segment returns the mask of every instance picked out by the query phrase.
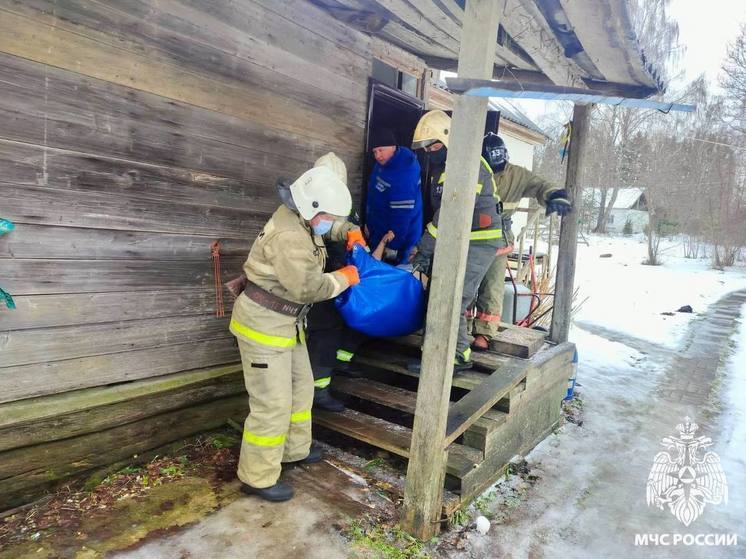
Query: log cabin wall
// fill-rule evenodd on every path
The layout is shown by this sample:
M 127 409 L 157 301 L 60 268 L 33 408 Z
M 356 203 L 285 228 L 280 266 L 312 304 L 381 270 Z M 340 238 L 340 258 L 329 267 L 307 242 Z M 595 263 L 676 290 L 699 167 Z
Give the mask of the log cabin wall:
M 371 60 L 371 38 L 347 27 L 305 1 L 245 0 L 218 2 L 195 0 L 0 0 L 0 216 L 16 222 L 15 231 L 0 238 L 0 286 L 15 296 L 17 310 L 0 309 L 0 493 L 8 497 L 0 508 L 25 500 L 45 484 L 68 475 L 108 463 L 224 421 L 224 417 L 246 408 L 238 369 L 224 366 L 240 358 L 228 329 L 231 301 L 226 291 L 226 318 L 215 318 L 210 242 L 221 240 L 223 280 L 237 274 L 255 235 L 278 204 L 274 184 L 278 177 L 296 178 L 322 154 L 333 150 L 347 163 L 353 197 L 358 199 Z M 150 394 L 147 404 L 136 399 Z

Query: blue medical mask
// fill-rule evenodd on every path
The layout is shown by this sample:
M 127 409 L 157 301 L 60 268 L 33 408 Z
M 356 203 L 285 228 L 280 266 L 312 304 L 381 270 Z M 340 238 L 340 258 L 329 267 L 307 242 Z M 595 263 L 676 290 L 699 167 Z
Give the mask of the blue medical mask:
M 314 234 L 322 236 L 331 230 L 333 225 L 333 221 L 326 220 L 322 220 L 316 225 L 312 225 L 311 227 L 314 233 Z

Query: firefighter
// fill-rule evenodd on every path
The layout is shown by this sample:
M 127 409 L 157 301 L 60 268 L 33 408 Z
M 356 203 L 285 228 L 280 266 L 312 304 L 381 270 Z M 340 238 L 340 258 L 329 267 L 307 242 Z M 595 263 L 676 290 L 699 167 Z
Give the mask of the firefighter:
M 567 215 L 572 209 L 565 190 L 545 180 L 522 167 L 510 163 L 507 149 L 503 139 L 491 131 L 484 137 L 482 155 L 493 171 L 499 197 L 502 204 L 503 232 L 506 239 L 506 248 L 500 251 L 487 273 L 479 289 L 473 332 L 475 336 L 473 344 L 474 349 L 484 350 L 489 349 L 491 340 L 497 335 L 502 312 L 505 277 L 508 255 L 513 249 L 513 237 L 511 229 L 511 218 L 523 197 L 535 197 L 539 203 L 546 208 L 546 214 L 556 213 L 561 216 Z
M 307 347 L 314 378 L 314 386 L 313 409 L 320 409 L 332 412 L 342 412 L 345 408 L 344 404 L 332 395 L 330 386 L 334 370 L 345 370 L 358 347 L 364 341 L 365 336 L 347 327 L 333 300 L 326 300 L 313 305 L 307 317 Z M 326 241 L 327 254 L 325 271 L 332 271 L 346 265 L 346 242 L 330 242 Z M 346 166 L 335 154 L 330 152 L 315 161 L 315 166 L 326 166 L 333 170 L 340 180 L 347 184 L 347 175 Z M 357 222 L 356 213 L 351 219 Z
M 321 451 L 311 446 L 311 409 L 314 391 L 313 377 L 304 338 L 304 317 L 311 303 L 333 298 L 360 280 L 355 266 L 347 266 L 329 273 L 324 272 L 326 253 L 324 239 L 337 240 L 346 239 L 349 245 L 363 238 L 358 227 L 343 220 L 351 211 L 351 197 L 347 186 L 329 166 L 321 165 L 307 171 L 288 187 L 280 182 L 278 188 L 283 204 L 276 210 L 255 241 L 243 268 L 247 279 L 245 288 L 235 301 L 229 330 L 237 337 L 249 399 L 250 411 L 245 423 L 238 469 L 242 492 L 257 495 L 269 501 L 285 501 L 293 496 L 293 489 L 279 480 L 282 463 L 311 463 L 321 460 Z
M 468 331 L 466 313 L 476 297 L 479 285 L 495 259 L 496 251 L 505 247 L 499 211 L 497 189 L 490 166 L 480 156 L 478 181 L 474 208 L 461 304 L 456 353 L 454 360 L 454 373 L 471 368 L 470 349 L 472 339 Z M 434 110 L 427 113 L 420 119 L 415 130 L 412 145 L 413 149 L 423 149 L 427 152 L 428 180 L 427 189 L 433 214 L 425 232 L 418 243 L 412 263 L 416 274 L 421 272 L 429 275 L 435 244 L 438 234 L 438 219 L 446 171 L 448 143 L 452 120 L 444 111 Z M 464 188 L 474 191 L 474 185 L 459 185 Z M 419 363 L 410 366 L 413 371 L 419 370 Z

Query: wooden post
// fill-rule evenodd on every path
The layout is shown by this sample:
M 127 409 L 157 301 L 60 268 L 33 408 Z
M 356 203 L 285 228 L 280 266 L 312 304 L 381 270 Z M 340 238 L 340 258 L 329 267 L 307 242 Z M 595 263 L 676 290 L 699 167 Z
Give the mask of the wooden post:
M 455 102 L 450 134 L 446 178 L 440 211 L 438 239 L 436 245 L 422 362 L 405 490 L 402 520 L 403 528 L 417 538 L 428 539 L 439 532 L 446 459 L 445 439 L 461 300 L 475 195 L 488 98 L 458 95 Z M 501 3 L 493 0 L 468 0 L 465 6 L 457 75 L 466 78 L 490 79 L 492 75 L 496 40 Z
M 579 186 L 582 174 L 586 140 L 588 135 L 592 105 L 583 105 L 575 104 L 573 113 L 572 128 L 565 185 L 570 200 L 575 207 L 570 215 L 561 219 L 559 245 L 557 259 L 557 272 L 555 286 L 555 293 L 551 327 L 549 339 L 557 343 L 567 341 L 569 332 L 577 249 L 578 221 L 580 197 Z
M 547 278 L 551 271 L 553 251 L 552 247 L 552 243 L 554 231 L 554 215 L 550 214 L 548 217 L 549 222 L 548 233 L 548 247 L 546 260 L 542 272 L 542 277 Z

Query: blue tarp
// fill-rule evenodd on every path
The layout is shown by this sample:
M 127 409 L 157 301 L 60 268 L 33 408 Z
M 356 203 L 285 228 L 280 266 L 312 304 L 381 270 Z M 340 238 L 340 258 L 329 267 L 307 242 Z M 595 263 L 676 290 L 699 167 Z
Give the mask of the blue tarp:
M 348 326 L 372 337 L 387 337 L 408 335 L 422 328 L 425 311 L 425 295 L 421 282 L 410 273 L 374 259 L 361 245 L 356 244 L 348 256 L 348 263 L 357 266 L 361 282 L 348 289 L 335 299 L 335 304 Z

